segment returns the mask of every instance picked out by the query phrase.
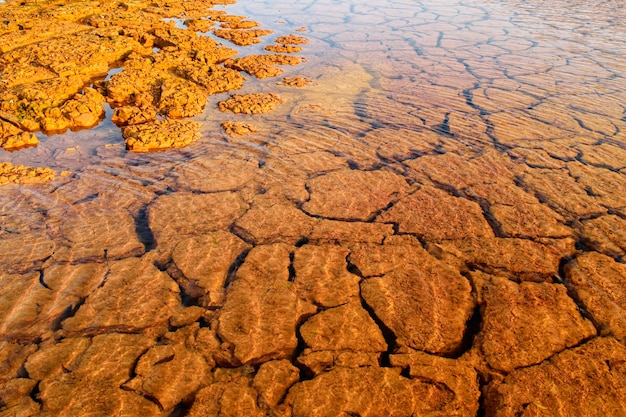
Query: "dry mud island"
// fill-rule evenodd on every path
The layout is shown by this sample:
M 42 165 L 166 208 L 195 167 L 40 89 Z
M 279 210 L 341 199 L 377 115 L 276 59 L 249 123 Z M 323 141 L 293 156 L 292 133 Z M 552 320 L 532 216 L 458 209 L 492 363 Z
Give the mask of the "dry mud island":
M 626 416 L 626 104 L 624 7 L 614 2 L 562 2 L 506 1 L 506 7 L 482 1 L 360 3 L 312 1 L 277 2 L 242 5 L 208 1 L 53 2 L 29 0 L 0 2 L 0 284 L 0 416 L 605 416 Z

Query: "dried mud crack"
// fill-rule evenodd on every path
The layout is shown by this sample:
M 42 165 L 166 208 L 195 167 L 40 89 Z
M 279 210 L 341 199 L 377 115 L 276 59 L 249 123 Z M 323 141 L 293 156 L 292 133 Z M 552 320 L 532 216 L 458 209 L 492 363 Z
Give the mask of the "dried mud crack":
M 252 17 L 229 14 L 230 0 L 105 3 L 7 0 L 0 4 L 0 139 L 7 162 L 0 162 L 0 219 L 0 416 L 218 416 L 239 417 L 434 416 L 439 417 L 626 416 L 626 129 L 621 27 L 626 15 L 616 2 L 537 6 L 532 2 L 512 1 L 504 8 L 476 1 L 358 2 L 248 2 L 241 5 Z M 83 162 L 70 176 L 34 165 L 61 166 L 72 157 Z M 83 128 L 78 146 L 67 136 Z M 113 122 L 107 134 L 91 127 Z

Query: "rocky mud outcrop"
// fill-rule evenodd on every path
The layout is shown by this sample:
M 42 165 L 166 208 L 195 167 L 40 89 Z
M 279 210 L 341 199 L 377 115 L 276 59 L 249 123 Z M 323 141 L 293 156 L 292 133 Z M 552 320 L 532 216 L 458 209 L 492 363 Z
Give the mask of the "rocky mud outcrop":
M 300 57 L 283 54 L 295 52 L 294 45 L 306 43 L 308 39 L 293 34 L 276 38 L 277 54 L 237 57 L 238 51 L 220 44 L 220 38 L 241 46 L 258 43 L 273 30 L 258 28 L 259 23 L 212 8 L 232 1 L 202 2 L 193 1 L 181 6 L 152 4 L 148 2 L 111 5 L 77 2 L 60 5 L 54 2 L 3 5 L 0 14 L 5 22 L 0 33 L 0 124 L 0 144 L 3 149 L 14 150 L 37 145 L 39 141 L 31 132 L 42 131 L 48 134 L 95 127 L 106 117 L 107 104 L 113 108 L 112 122 L 123 128 L 123 137 L 129 150 L 139 152 L 184 147 L 199 139 L 198 128 L 193 122 L 177 120 L 197 116 L 204 112 L 208 96 L 242 88 L 245 78 L 241 71 L 260 77 L 272 77 L 283 72 L 277 65 L 295 65 L 301 62 Z M 254 113 L 270 111 L 278 100 L 274 94 L 266 93 L 273 100 L 244 100 L 229 108 L 237 113 Z M 16 171 L 15 175 L 27 182 L 29 176 Z M 304 85 L 304 81 L 292 81 L 297 85 Z

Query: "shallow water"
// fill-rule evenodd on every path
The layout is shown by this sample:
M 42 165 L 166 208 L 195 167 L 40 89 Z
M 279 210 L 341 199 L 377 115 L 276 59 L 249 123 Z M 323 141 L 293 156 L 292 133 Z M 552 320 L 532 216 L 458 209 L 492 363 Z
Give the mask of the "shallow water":
M 369 416 L 349 400 L 365 389 L 350 381 L 365 381 L 380 391 L 381 405 L 372 399 L 370 413 L 397 394 L 384 390 L 396 380 L 385 372 L 406 353 L 426 352 L 440 371 L 425 370 L 426 359 L 412 359 L 411 378 L 447 383 L 455 394 L 436 407 L 464 407 L 467 416 L 476 414 L 479 404 L 471 375 L 464 384 L 471 393 L 450 384 L 445 369 L 468 366 L 493 388 L 479 406 L 499 416 L 501 404 L 527 408 L 525 369 L 557 355 L 572 366 L 561 382 L 542 375 L 548 362 L 536 368 L 537 396 L 553 389 L 564 394 L 545 401 L 539 409 L 564 410 L 561 415 L 584 415 L 575 400 L 580 389 L 601 384 L 606 374 L 591 376 L 568 362 L 567 353 L 604 362 L 597 334 L 626 343 L 626 24 L 626 5 L 612 1 L 255 1 L 239 0 L 237 4 L 215 7 L 256 21 L 275 32 L 258 45 L 234 48 L 243 53 L 258 53 L 277 36 L 293 33 L 309 38 L 300 55 L 308 61 L 285 69 L 284 76 L 302 75 L 314 81 L 303 89 L 277 85 L 278 78 L 258 80 L 250 76 L 240 93 L 276 92 L 285 100 L 270 114 L 249 116 L 220 113 L 214 106 L 228 94 L 211 95 L 202 116 L 202 139 L 185 148 L 145 154 L 126 152 L 120 130 L 107 118 L 93 129 L 48 136 L 38 133 L 39 146 L 10 153 L 0 149 L 0 160 L 70 172 L 51 184 L 0 188 L 0 263 L 6 296 L 0 309 L 0 345 L 9 378 L 41 381 L 22 395 L 50 412 L 55 383 L 74 393 L 111 383 L 110 398 L 123 391 L 122 405 L 140 397 L 159 405 L 161 412 L 202 413 L 204 398 L 210 404 L 217 380 L 244 398 L 259 365 L 286 358 L 298 367 L 289 396 L 277 395 L 295 415 L 310 415 L 310 402 L 320 407 L 319 415 L 338 415 L 336 405 L 346 398 L 346 411 Z M 84 387 L 55 372 L 27 371 L 35 353 L 87 339 L 110 350 L 102 335 L 143 335 L 119 350 L 129 358 L 133 384 L 89 379 L 98 372 L 74 357 L 71 371 L 88 375 Z M 171 373 L 193 374 L 200 361 L 215 376 L 197 383 L 170 383 Z M 258 131 L 238 138 L 224 134 L 219 123 L 229 120 L 251 122 Z M 400 394 L 428 410 L 435 393 L 407 384 Z M 149 356 L 143 369 L 133 364 L 158 342 L 178 353 Z M 353 316 L 353 329 L 331 314 L 346 305 Z M 514 396 L 498 391 L 499 376 L 508 375 Z M 229 368 L 243 369 L 239 378 L 219 374 Z M 176 336 L 194 331 L 195 346 Z M 618 392 L 602 393 L 620 409 Z M 75 357 L 102 354 L 75 347 Z M 212 331 L 200 346 L 198 328 Z M 324 395 L 332 384 L 340 386 L 335 397 Z M 257 400 L 261 409 L 279 409 L 272 404 Z M 173 370 L 157 370 L 160 363 L 172 363 Z M 344 350 L 356 354 L 350 360 L 338 356 Z

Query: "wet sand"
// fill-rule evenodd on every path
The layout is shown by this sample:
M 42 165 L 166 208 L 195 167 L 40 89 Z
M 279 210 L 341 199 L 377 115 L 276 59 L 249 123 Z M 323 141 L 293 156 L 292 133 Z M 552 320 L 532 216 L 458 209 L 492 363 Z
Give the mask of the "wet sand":
M 419 2 L 363 3 L 312 1 L 232 4 L 182 3 L 0 3 L 0 70 L 2 142 L 1 164 L 0 218 L 0 416 L 498 416 L 626 416 L 626 104 L 624 6 L 610 2 Z

